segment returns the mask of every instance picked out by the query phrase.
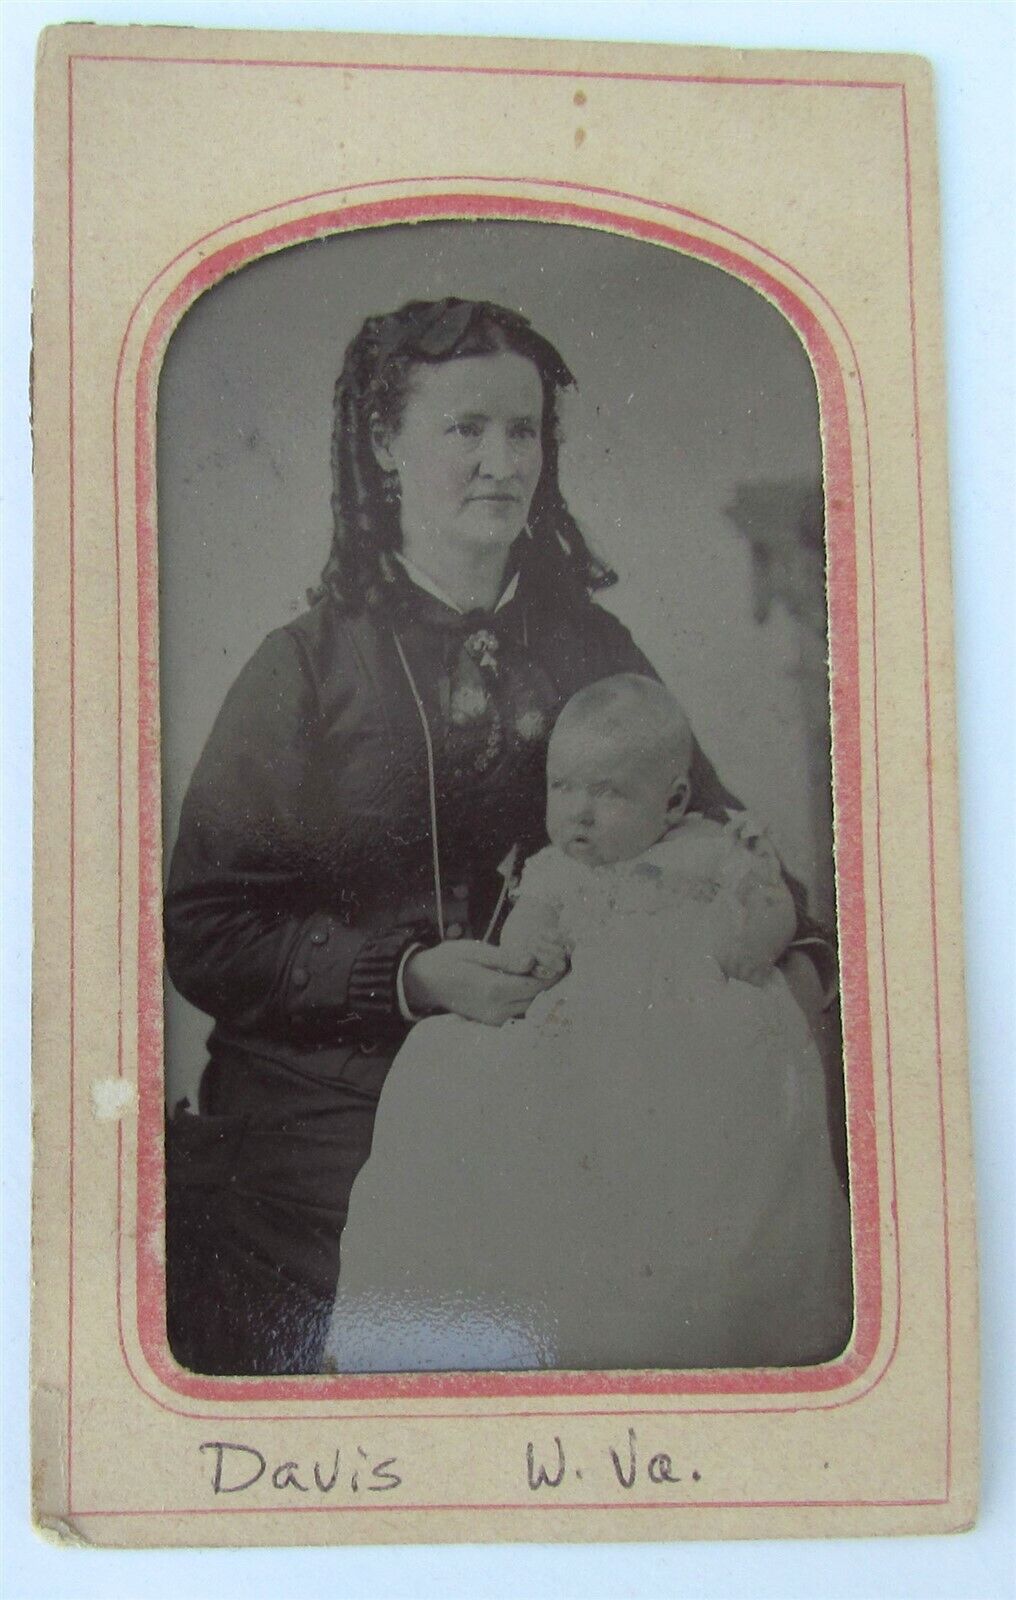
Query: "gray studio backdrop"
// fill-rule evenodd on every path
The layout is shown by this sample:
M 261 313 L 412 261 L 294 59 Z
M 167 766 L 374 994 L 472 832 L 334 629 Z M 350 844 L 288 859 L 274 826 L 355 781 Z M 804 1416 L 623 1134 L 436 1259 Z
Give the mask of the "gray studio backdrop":
M 557 224 L 456 222 L 403 225 L 342 235 L 285 250 L 244 269 L 207 292 L 187 314 L 170 343 L 162 374 L 157 418 L 163 815 L 167 865 L 187 782 L 226 690 L 266 632 L 299 613 L 320 572 L 330 540 L 330 399 L 344 348 L 366 316 L 412 299 L 450 295 L 490 299 L 521 310 L 560 348 L 579 384 L 563 408 L 562 480 L 569 503 L 592 544 L 617 570 L 621 582 L 605 596 L 679 697 L 724 780 L 769 829 L 785 863 L 806 883 L 816 912 L 831 915 L 832 889 L 821 591 L 800 603 L 811 570 L 798 526 L 800 504 L 821 485 L 821 444 L 815 384 L 805 349 L 784 317 L 746 284 L 714 267 L 651 244 Z M 173 1100 L 196 1090 L 209 1023 L 166 986 L 167 1087 Z

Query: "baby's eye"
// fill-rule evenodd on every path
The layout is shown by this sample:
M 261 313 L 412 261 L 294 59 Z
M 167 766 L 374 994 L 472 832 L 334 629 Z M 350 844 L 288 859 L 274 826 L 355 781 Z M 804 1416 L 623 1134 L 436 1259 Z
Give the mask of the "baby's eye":
M 551 779 L 548 785 L 550 792 L 558 793 L 563 792 L 566 786 L 563 780 L 557 779 Z

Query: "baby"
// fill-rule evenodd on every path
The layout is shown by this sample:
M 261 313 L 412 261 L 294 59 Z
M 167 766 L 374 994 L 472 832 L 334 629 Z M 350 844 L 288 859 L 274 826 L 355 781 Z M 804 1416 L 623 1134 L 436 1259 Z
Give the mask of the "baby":
M 660 683 L 640 675 L 626 674 L 594 683 L 574 696 L 559 716 L 548 751 L 547 847 L 527 863 L 500 944 L 550 984 L 564 976 L 577 941 L 606 926 L 613 912 L 661 910 L 684 899 L 716 905 L 706 922 L 697 914 L 698 952 L 710 956 L 725 977 L 763 984 L 792 938 L 797 914 L 774 851 L 742 814 L 724 825 L 690 812 L 692 732 L 680 705 Z
M 585 688 L 562 711 L 548 749 L 547 846 L 526 863 L 501 943 L 547 982 L 524 1018 L 496 1029 L 448 1015 L 415 1026 L 393 1065 L 379 1103 L 372 1154 L 353 1186 L 329 1348 L 330 1366 L 337 1371 L 562 1367 L 575 1368 L 791 1365 L 827 1359 L 846 1343 L 850 1317 L 848 1217 L 828 1143 L 824 1075 L 807 1025 L 775 964 L 794 932 L 795 912 L 774 851 L 742 815 L 724 824 L 694 813 L 689 774 L 693 738 L 674 697 L 649 678 L 626 674 Z

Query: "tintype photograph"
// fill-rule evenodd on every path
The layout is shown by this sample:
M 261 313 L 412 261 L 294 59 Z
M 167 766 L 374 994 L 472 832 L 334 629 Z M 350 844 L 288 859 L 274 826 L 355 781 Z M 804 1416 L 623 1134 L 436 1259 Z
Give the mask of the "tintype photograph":
M 461 221 L 383 227 L 294 246 L 244 268 L 204 294 L 182 318 L 163 359 L 158 406 L 160 668 L 166 869 L 167 1281 L 170 1349 L 197 1373 L 800 1366 L 838 1356 L 850 1339 L 852 1295 L 836 960 L 821 430 L 815 380 L 801 337 L 776 307 L 721 268 L 638 241 L 561 224 Z
M 976 1306 L 960 923 L 934 112 L 927 64 L 911 59 L 497 40 L 67 27 L 46 34 L 40 51 L 33 407 L 37 570 L 33 1404 L 36 1518 L 45 1529 L 125 1545 L 608 1540 L 942 1531 L 968 1525 L 976 1502 Z

